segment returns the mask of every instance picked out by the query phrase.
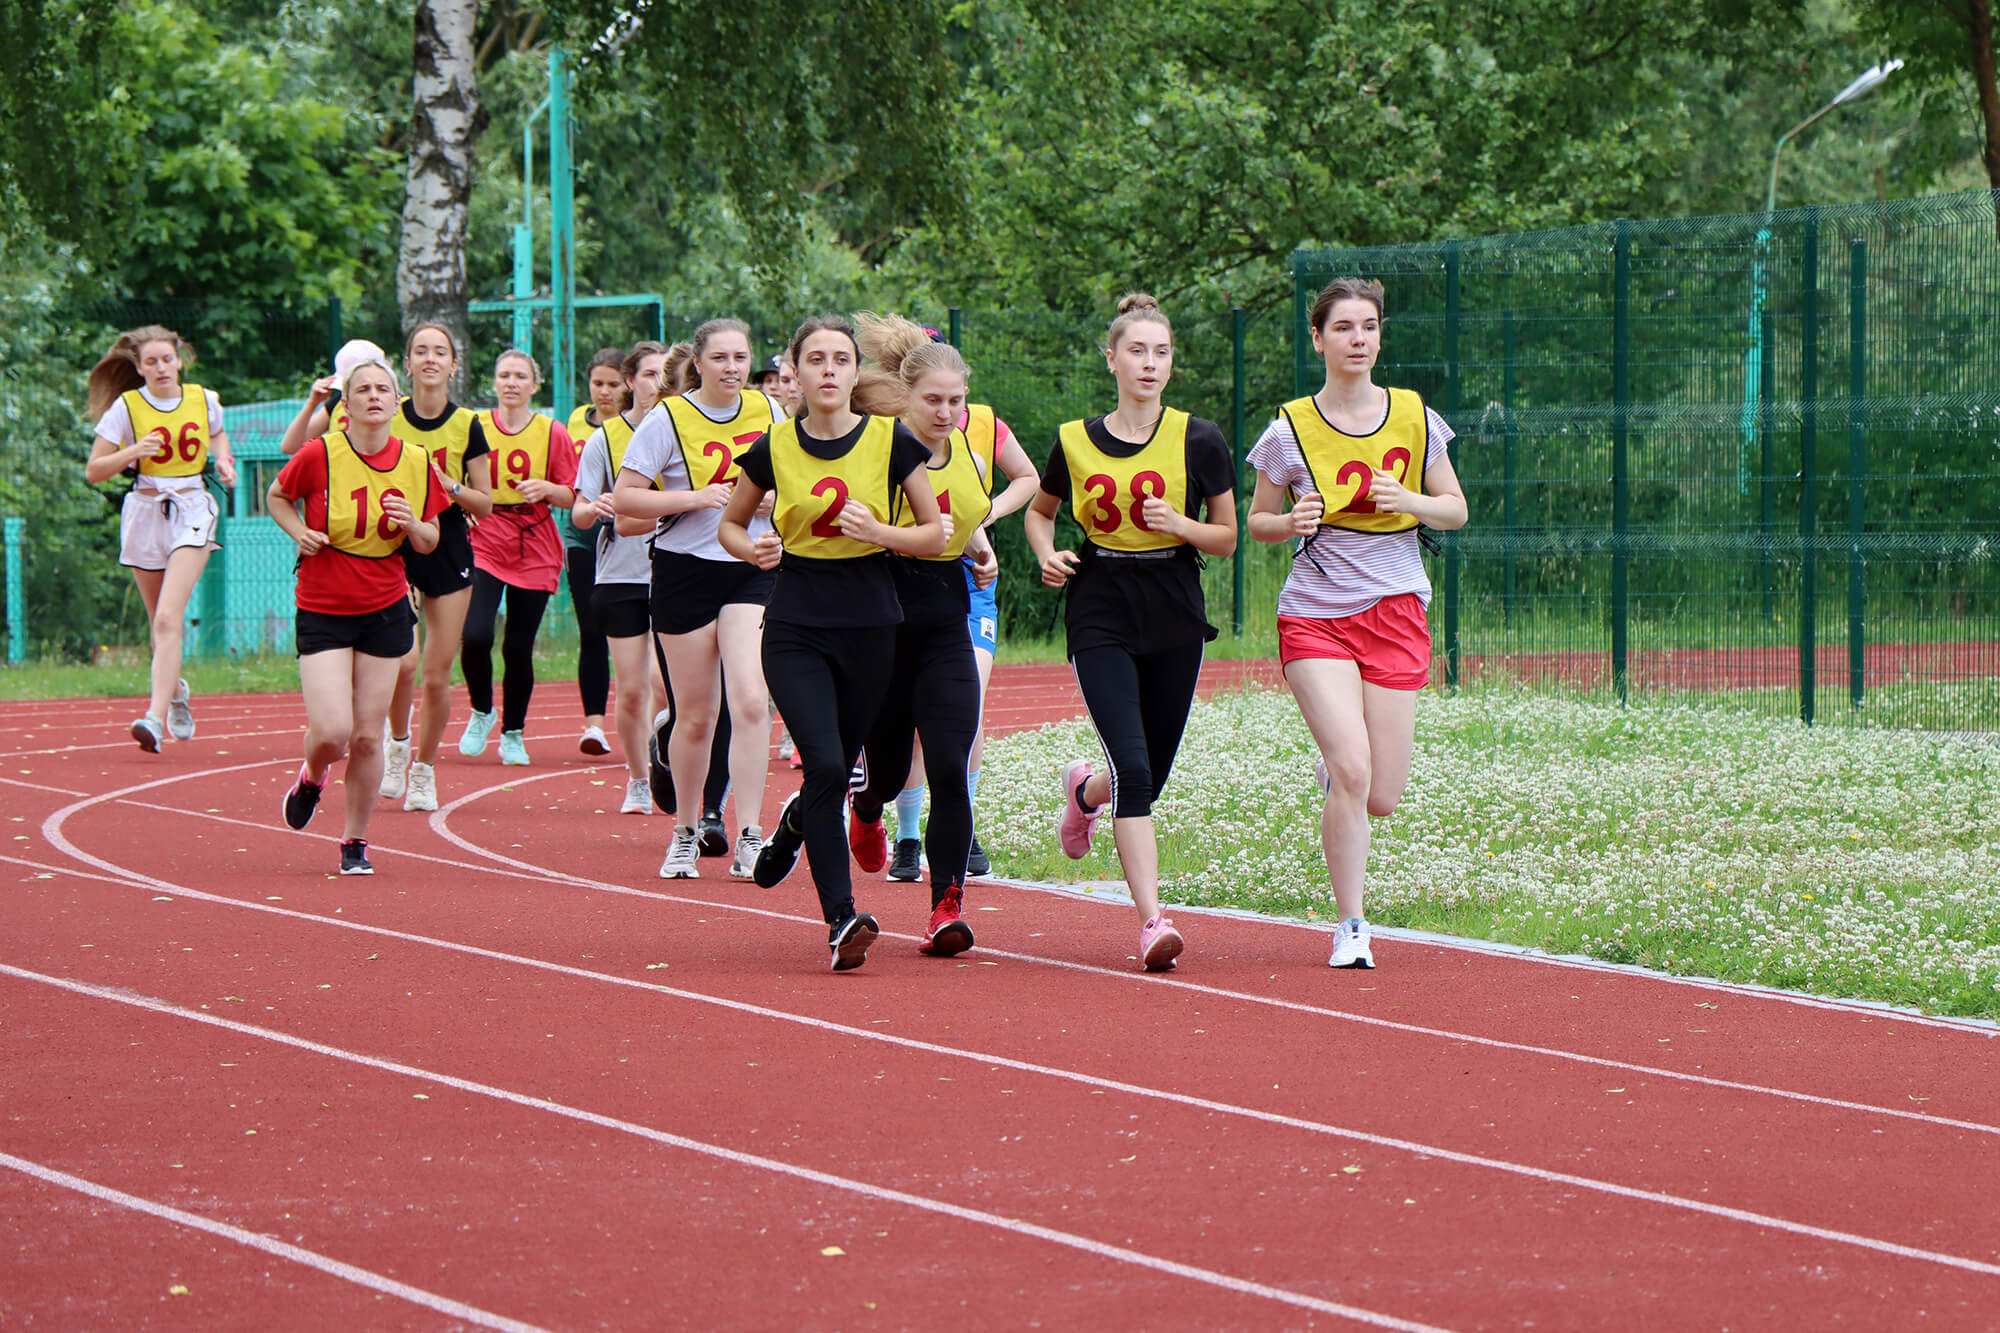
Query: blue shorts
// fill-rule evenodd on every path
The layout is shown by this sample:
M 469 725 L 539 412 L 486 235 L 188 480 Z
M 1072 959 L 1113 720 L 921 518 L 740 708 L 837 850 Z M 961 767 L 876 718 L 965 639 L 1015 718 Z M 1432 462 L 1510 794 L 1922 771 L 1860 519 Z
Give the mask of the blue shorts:
M 968 629 L 973 649 L 993 655 L 997 648 L 997 605 L 993 587 L 981 590 L 974 586 L 969 564 L 966 569 L 969 604 Z

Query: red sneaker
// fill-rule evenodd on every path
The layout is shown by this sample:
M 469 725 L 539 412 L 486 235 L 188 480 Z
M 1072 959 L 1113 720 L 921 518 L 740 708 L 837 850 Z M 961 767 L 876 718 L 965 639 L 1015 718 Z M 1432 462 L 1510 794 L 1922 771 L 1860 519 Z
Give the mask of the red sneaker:
M 863 872 L 872 874 L 881 872 L 887 863 L 888 849 L 884 826 L 880 817 L 873 821 L 863 821 L 849 805 L 848 842 L 856 863 Z
M 931 956 L 948 957 L 964 952 L 974 945 L 972 929 L 961 919 L 962 888 L 956 884 L 946 887 L 933 912 L 920 952 Z

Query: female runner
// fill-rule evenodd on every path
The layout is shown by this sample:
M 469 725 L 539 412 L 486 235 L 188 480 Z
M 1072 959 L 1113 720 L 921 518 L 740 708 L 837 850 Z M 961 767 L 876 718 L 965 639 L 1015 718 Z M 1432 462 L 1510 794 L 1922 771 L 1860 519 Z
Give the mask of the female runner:
M 419 598 L 422 634 L 400 663 L 390 704 L 381 796 L 401 800 L 405 811 L 434 811 L 437 807 L 435 764 L 449 718 L 451 677 L 471 596 L 473 561 L 469 523 L 491 512 L 491 462 L 480 414 L 453 403 L 448 393 L 459 364 L 455 339 L 441 323 L 416 324 L 406 339 L 405 358 L 411 389 L 392 428 L 399 438 L 428 452 L 442 475 L 450 506 L 438 516 L 439 537 L 435 549 L 425 553 L 407 542 L 401 552 L 409 583 Z M 327 377 L 314 384 L 306 404 L 281 440 L 281 452 L 291 456 L 306 440 L 349 425 L 346 408 L 321 406 L 339 387 L 339 378 Z M 411 712 L 420 687 L 422 702 L 413 746 L 410 732 Z M 352 364 L 348 347 L 340 357 Z
M 510 349 L 499 356 L 493 380 L 498 407 L 479 413 L 495 462 L 493 508 L 488 520 L 473 529 L 474 568 L 472 597 L 463 634 L 461 665 L 474 710 L 460 741 L 460 753 L 472 758 L 482 754 L 496 719 L 501 723 L 501 762 L 510 766 L 530 763 L 523 735 L 534 684 L 533 642 L 564 563 L 562 544 L 550 508 L 572 506 L 577 454 L 565 429 L 530 406 L 540 380 L 538 365 L 525 353 Z M 496 620 L 504 596 L 508 610 L 503 652 L 502 713 L 494 714 L 491 657 Z
M 649 413 L 657 399 L 667 348 L 659 342 L 643 341 L 635 345 L 621 366 L 626 385 L 622 409 L 591 434 L 580 459 L 576 499 L 570 515 L 577 529 L 594 541 L 595 586 L 590 594 L 616 669 L 616 726 L 628 768 L 628 784 L 620 813 L 648 814 L 653 806 L 647 770 L 647 744 L 653 699 L 648 590 L 650 574 L 649 544 L 642 536 L 622 537 L 616 534 L 611 495 L 637 424 Z
M 951 535 L 927 478 L 928 449 L 890 418 L 857 414 L 850 403 L 860 360 L 854 330 L 843 318 L 822 315 L 800 325 L 789 347 L 805 388 L 803 415 L 774 423 L 768 434 L 737 459 L 742 474 L 718 525 L 721 543 L 731 556 L 777 572 L 765 618 L 762 661 L 765 676 L 804 759 L 803 786 L 783 806 L 754 868 L 757 884 L 772 888 L 790 873 L 804 844 L 828 929 L 832 970 L 859 968 L 880 930 L 873 916 L 856 910 L 841 817 L 842 796 L 852 765 L 881 707 L 894 657 L 895 635 L 886 632 L 903 618 L 887 553 L 935 557 Z M 765 495 L 775 492 L 774 528 L 753 537 L 748 526 Z M 913 526 L 891 526 L 891 496 L 899 488 L 912 509 Z
M 345 753 L 348 762 L 340 874 L 372 874 L 365 837 L 381 780 L 383 723 L 401 660 L 413 645 L 415 619 L 400 551 L 406 542 L 423 552 L 436 548 L 439 515 L 450 503 L 432 458 L 422 447 L 396 439 L 391 432 L 400 394 L 394 373 L 383 361 L 371 359 L 350 370 L 342 386 L 349 425 L 305 444 L 283 468 L 266 493 L 267 510 L 299 547 L 296 641 L 307 720 L 304 764 L 283 802 L 284 821 L 294 830 L 307 827 L 335 762 Z M 421 511 L 413 509 L 410 497 L 420 497 Z
M 148 614 L 151 642 L 150 695 L 146 712 L 128 729 L 143 751 L 157 753 L 165 735 L 185 742 L 196 734 L 187 683 L 181 676 L 185 610 L 216 542 L 219 511 L 202 478 L 211 457 L 222 484 L 234 487 L 236 471 L 219 400 L 213 392 L 181 381 L 182 368 L 194 358 L 177 333 L 159 326 L 147 326 L 121 334 L 89 374 L 86 402 L 97 426 L 85 478 L 94 485 L 132 469 L 138 481 L 122 503 L 120 562 L 130 568 Z
M 1468 521 L 1467 503 L 1446 453 L 1453 431 L 1413 391 L 1377 387 L 1371 377 L 1381 346 L 1383 288 L 1373 280 L 1337 279 L 1320 291 L 1310 310 L 1313 344 L 1325 363 L 1325 382 L 1316 395 L 1286 403 L 1248 456 L 1258 475 L 1249 517 L 1250 534 L 1259 541 L 1300 543 L 1276 606 L 1282 671 L 1320 750 L 1325 795 L 1319 829 L 1338 914 L 1329 966 L 1374 967 L 1363 897 L 1371 818 L 1392 814 L 1410 775 L 1416 694 L 1427 684 L 1431 644 L 1425 616 L 1431 588 L 1422 563 L 1418 526 L 1456 530 Z
M 1104 417 L 1064 424 L 1026 518 L 1026 534 L 1047 586 L 1066 589 L 1067 650 L 1108 767 L 1101 775 L 1081 758 L 1065 767 L 1059 831 L 1064 853 L 1075 859 L 1088 853 L 1103 806 L 1110 804 L 1116 848 L 1142 922 L 1139 957 L 1149 972 L 1170 969 L 1184 942 L 1158 905 L 1158 858 L 1151 808 L 1169 773 L 1195 691 L 1204 645 L 1217 631 L 1205 621 L 1199 555 L 1226 556 L 1235 548 L 1234 466 L 1219 427 L 1160 403 L 1172 369 L 1173 343 L 1169 321 L 1150 295 L 1134 293 L 1121 300 L 1103 352 L 1118 389 L 1118 407 Z M 1054 517 L 1067 502 L 1085 536 L 1082 554 L 1053 547 Z
M 927 330 L 906 320 L 858 315 L 861 347 L 874 365 L 864 371 L 851 400 L 859 412 L 898 416 L 927 450 L 929 479 L 941 511 L 952 515 L 953 534 L 937 556 L 890 561 L 904 618 L 893 630 L 894 654 L 885 701 L 864 746 L 862 773 L 851 798 L 849 845 L 864 872 L 879 873 L 888 855 L 881 814 L 886 800 L 897 797 L 899 846 L 915 847 L 915 812 L 904 822 L 900 795 L 918 739 L 930 770 L 948 776 L 964 772 L 979 713 L 978 675 L 970 639 L 959 632 L 968 612 L 967 577 L 959 562 L 971 550 L 982 586 L 997 573 L 997 562 L 982 526 L 990 505 L 984 462 L 957 427 L 966 399 L 968 371 L 957 349 L 931 339 Z M 969 793 L 965 785 L 947 780 L 935 786 L 926 834 L 933 909 L 920 952 L 947 957 L 973 947 L 973 934 L 962 916 L 966 863 L 973 832 Z M 892 497 L 892 512 L 901 525 L 912 517 L 899 494 Z
M 762 809 L 769 759 L 769 707 L 761 660 L 762 624 L 773 581 L 771 574 L 730 554 L 717 540 L 717 525 L 739 475 L 735 456 L 765 435 L 781 411 L 766 393 L 742 390 L 750 367 L 749 326 L 735 319 L 711 319 L 693 334 L 688 391 L 666 399 L 636 430 L 613 496 L 624 532 L 652 531 L 652 616 L 673 706 L 666 760 L 676 787 L 673 808 L 702 818 L 678 821 L 659 872 L 663 878 L 695 878 L 705 836 L 724 842 L 719 795 L 711 786 L 714 748 L 726 704 L 729 732 L 726 766 L 735 795 L 739 828 L 729 872 L 738 879 L 751 877 L 762 843 Z M 755 518 L 760 535 L 769 524 Z
M 585 725 L 578 745 L 581 753 L 595 757 L 610 753 L 604 728 L 611 668 L 607 639 L 593 600 L 596 582 L 594 562 L 597 551 L 596 535 L 583 533 L 571 521 L 567 507 L 554 512 L 565 548 L 566 577 L 579 634 L 578 688 Z M 625 349 L 607 346 L 594 353 L 587 367 L 589 402 L 572 410 L 566 428 L 579 457 L 589 436 L 619 415 L 626 400 Z

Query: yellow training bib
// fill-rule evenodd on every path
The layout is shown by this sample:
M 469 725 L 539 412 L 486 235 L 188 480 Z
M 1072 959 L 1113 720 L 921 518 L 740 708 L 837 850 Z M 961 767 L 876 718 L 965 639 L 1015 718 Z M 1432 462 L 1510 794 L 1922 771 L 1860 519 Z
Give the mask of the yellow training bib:
M 954 429 L 947 442 L 947 457 L 944 465 L 927 467 L 926 473 L 936 494 L 941 512 L 953 516 L 953 532 L 943 552 L 936 556 L 920 558 L 954 562 L 962 557 L 967 543 L 991 510 L 991 498 L 973 448 L 961 431 Z M 905 495 L 898 487 L 890 497 L 898 527 L 915 527 L 915 519 Z
M 888 417 L 869 417 L 852 446 L 839 459 L 825 460 L 807 453 L 800 439 L 796 420 L 785 419 L 770 428 L 770 449 L 777 499 L 771 519 L 787 553 L 819 559 L 856 558 L 880 553 L 883 548 L 846 537 L 838 525 L 839 513 L 849 499 L 863 502 L 878 521 L 892 525 L 889 472 L 895 421 Z
M 980 460 L 983 467 L 983 482 L 989 497 L 997 462 L 997 417 L 990 405 L 972 404 L 967 407 L 967 420 L 962 432 L 972 451 Z
M 689 481 L 689 489 L 698 490 L 713 484 L 733 484 L 740 474 L 735 462 L 736 456 L 771 429 L 775 419 L 770 400 L 764 393 L 754 391 L 741 394 L 735 415 L 725 421 L 713 421 L 683 394 L 664 400 L 663 405 L 670 415 Z
M 1330 424 L 1312 396 L 1288 402 L 1280 410 L 1291 427 L 1324 508 L 1320 526 L 1379 533 L 1406 531 L 1419 526 L 1413 515 L 1378 512 L 1370 496 L 1373 468 L 1392 474 L 1405 488 L 1420 492 L 1427 459 L 1427 416 L 1422 398 L 1416 391 L 1388 388 L 1389 408 L 1383 424 L 1370 435 L 1351 435 Z
M 137 389 L 122 394 L 132 424 L 135 442 L 142 441 L 155 430 L 165 429 L 167 438 L 139 460 L 139 473 L 147 476 L 180 477 L 198 475 L 204 470 L 209 455 L 207 399 L 205 391 L 198 385 L 183 384 L 179 404 L 171 411 L 163 412 L 153 407 Z
M 517 488 L 519 483 L 528 479 L 548 479 L 549 459 L 553 422 L 544 414 L 534 413 L 519 434 L 507 434 L 497 427 L 493 409 L 478 413 L 493 458 L 492 498 L 495 505 L 524 504 L 530 502 Z
M 1070 476 L 1072 512 L 1088 539 L 1095 545 L 1118 551 L 1159 550 L 1182 544 L 1181 539 L 1150 529 L 1143 519 L 1143 501 L 1151 496 L 1161 499 L 1177 512 L 1186 513 L 1188 413 L 1166 408 L 1151 438 L 1137 454 L 1122 459 L 1103 452 L 1090 439 L 1083 420 L 1064 423 L 1059 434 Z
M 603 427 L 609 463 L 609 475 L 614 485 L 635 430 L 634 426 L 621 414 L 607 421 Z
M 392 437 L 393 456 L 386 466 L 373 465 L 358 454 L 345 431 L 333 431 L 324 437 L 328 480 L 328 535 L 333 546 L 346 554 L 367 558 L 384 558 L 396 554 L 404 544 L 406 532 L 383 512 L 382 499 L 391 493 L 407 501 L 413 514 L 421 515 L 428 493 L 431 457 L 421 448 Z

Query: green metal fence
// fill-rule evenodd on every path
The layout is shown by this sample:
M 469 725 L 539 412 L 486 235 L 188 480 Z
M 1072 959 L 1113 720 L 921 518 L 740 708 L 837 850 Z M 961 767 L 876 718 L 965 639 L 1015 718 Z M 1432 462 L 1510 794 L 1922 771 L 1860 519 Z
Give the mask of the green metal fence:
M 1636 693 L 1714 695 L 1815 720 L 1978 730 L 2000 725 L 2000 360 L 2000 260 L 1994 194 L 1978 192 L 1917 200 L 1712 218 L 1633 222 L 1420 245 L 1295 254 L 1295 384 L 1310 393 L 1324 378 L 1305 333 L 1307 304 L 1328 277 L 1359 273 L 1385 282 L 1389 305 L 1378 381 L 1420 388 L 1459 434 L 1452 454 L 1472 515 L 1434 566 L 1439 678 L 1453 684 L 1497 676 L 1561 682 L 1626 698 Z

